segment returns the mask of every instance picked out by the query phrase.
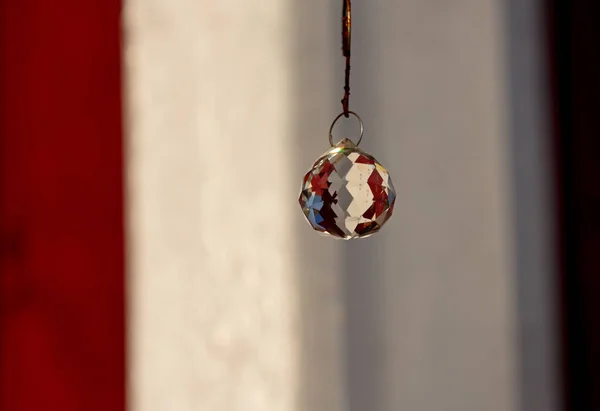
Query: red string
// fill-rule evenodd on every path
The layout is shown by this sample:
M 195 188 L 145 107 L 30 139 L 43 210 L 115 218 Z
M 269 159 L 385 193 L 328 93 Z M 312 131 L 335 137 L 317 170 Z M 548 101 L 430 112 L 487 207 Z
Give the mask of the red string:
M 348 119 L 349 115 L 350 81 L 350 68 L 351 46 L 351 0 L 343 0 L 342 32 L 342 47 L 343 55 L 346 59 L 345 72 L 344 95 L 341 101 L 343 108 L 343 114 Z

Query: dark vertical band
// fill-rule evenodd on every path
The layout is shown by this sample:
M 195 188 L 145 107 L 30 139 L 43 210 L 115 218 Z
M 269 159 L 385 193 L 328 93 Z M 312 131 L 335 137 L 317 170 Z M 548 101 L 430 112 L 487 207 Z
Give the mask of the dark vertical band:
M 565 410 L 600 410 L 600 328 L 596 325 L 600 310 L 600 117 L 600 55 L 598 47 L 600 39 L 600 3 L 586 0 L 548 0 L 549 9 L 550 45 L 552 58 L 557 168 L 559 191 L 559 221 L 561 229 L 561 241 L 560 245 L 563 322 L 564 377 L 566 397 Z
M 117 411 L 125 409 L 125 341 L 123 169 L 121 118 L 121 87 L 120 0 L 62 0 L 0 0 L 0 324 L 0 410 L 21 411 L 53 410 L 68 411 Z

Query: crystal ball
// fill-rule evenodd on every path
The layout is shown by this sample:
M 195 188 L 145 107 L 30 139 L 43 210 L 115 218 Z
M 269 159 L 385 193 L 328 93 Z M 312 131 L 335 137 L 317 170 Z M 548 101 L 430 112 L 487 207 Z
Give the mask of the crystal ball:
M 350 139 L 343 139 L 334 147 L 328 151 L 317 160 L 310 171 L 304 177 L 299 198 L 299 203 L 308 222 L 314 229 L 326 235 L 341 239 L 350 239 L 366 237 L 379 231 L 392 214 L 396 198 L 396 193 L 387 170 L 370 155 L 360 149 Z

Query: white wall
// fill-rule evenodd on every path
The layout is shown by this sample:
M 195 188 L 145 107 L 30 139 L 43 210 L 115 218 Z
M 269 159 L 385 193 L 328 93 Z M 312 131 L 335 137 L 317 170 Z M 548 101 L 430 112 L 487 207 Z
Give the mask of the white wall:
M 298 272 L 295 232 L 289 227 L 298 214 L 292 200 L 296 197 L 297 177 L 289 167 L 291 104 L 289 97 L 292 72 L 289 59 L 288 40 L 289 13 L 287 3 L 273 0 L 256 3 L 237 1 L 220 2 L 189 0 L 132 0 L 127 3 L 125 19 L 129 123 L 128 135 L 130 282 L 130 394 L 132 410 L 151 410 L 295 410 L 299 362 L 296 280 Z
M 511 131 L 506 18 L 501 0 L 420 0 L 353 2 L 354 21 L 351 107 L 362 115 L 367 130 L 362 146 L 390 170 L 398 193 L 396 214 L 378 236 L 354 242 L 338 242 L 317 236 L 306 226 L 296 200 L 301 177 L 315 158 L 327 148 L 327 129 L 341 107 L 343 61 L 340 54 L 339 3 L 314 0 L 213 1 L 203 0 L 127 0 L 125 18 L 128 119 L 130 294 L 130 399 L 134 411 L 233 411 L 238 410 L 371 411 L 510 411 L 519 409 L 519 328 L 513 227 L 515 202 L 511 178 Z M 340 130 L 353 131 L 351 122 Z

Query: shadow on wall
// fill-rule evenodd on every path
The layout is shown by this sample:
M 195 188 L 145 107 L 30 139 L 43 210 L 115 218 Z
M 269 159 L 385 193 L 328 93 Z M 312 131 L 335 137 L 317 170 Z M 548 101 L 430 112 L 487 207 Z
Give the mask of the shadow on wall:
M 380 266 L 376 257 L 387 237 L 383 234 L 361 241 L 342 242 L 321 237 L 307 226 L 298 210 L 297 227 L 301 260 L 298 281 L 300 323 L 301 329 L 300 384 L 298 410 L 381 410 L 381 372 L 383 365 L 380 348 L 383 338 L 378 330 L 380 324 L 378 291 L 381 287 Z M 340 48 L 341 40 L 340 29 L 341 5 L 312 0 L 294 3 L 295 34 L 292 46 L 295 71 L 294 97 L 296 102 L 292 122 L 297 164 L 293 165 L 299 181 L 316 158 L 328 148 L 327 133 L 332 120 L 341 110 L 344 62 Z M 364 118 L 376 118 L 378 86 L 375 76 L 364 63 L 353 63 L 351 107 L 356 108 Z M 369 30 L 364 29 L 371 25 L 365 5 L 357 4 L 353 8 L 353 18 L 363 26 L 353 29 L 353 52 L 357 59 L 368 60 Z M 354 137 L 356 124 L 342 121 L 335 131 L 336 141 L 343 136 Z M 380 133 L 377 127 L 370 125 L 366 134 L 373 136 Z M 376 151 L 378 146 L 375 138 L 367 144 L 369 150 Z
M 396 411 L 400 409 L 459 411 L 515 411 L 520 409 L 519 398 L 529 394 L 518 391 L 523 378 L 536 381 L 536 370 L 518 368 L 519 352 L 530 350 L 530 342 L 516 340 L 518 310 L 537 309 L 543 322 L 544 301 L 538 299 L 516 305 L 517 287 L 532 287 L 515 281 L 513 253 L 520 240 L 514 240 L 510 203 L 520 211 L 523 186 L 512 192 L 508 143 L 506 120 L 516 97 L 505 96 L 506 66 L 514 66 L 520 57 L 511 54 L 507 65 L 502 51 L 508 35 L 503 13 L 494 0 L 468 0 L 446 7 L 420 0 L 357 2 L 353 5 L 353 50 L 351 108 L 362 116 L 366 129 L 362 148 L 374 155 L 390 171 L 398 193 L 395 215 L 378 235 L 364 240 L 341 242 L 321 238 L 306 226 L 299 211 L 297 221 L 301 340 L 299 410 Z M 293 134 L 298 183 L 315 158 L 327 149 L 327 132 L 331 121 L 341 110 L 343 63 L 340 47 L 341 4 L 312 0 L 294 3 L 292 12 L 295 35 L 291 48 L 295 66 Z M 520 259 L 517 271 L 528 265 Z
M 304 220 L 299 207 L 295 205 L 296 215 L 294 230 L 298 233 L 298 288 L 300 340 L 298 410 L 323 410 L 340 411 L 346 409 L 345 404 L 343 366 L 343 354 L 340 350 L 343 345 L 343 305 L 340 287 L 341 276 L 340 267 L 340 242 L 322 237 L 310 229 Z M 292 76 L 292 120 L 291 124 L 293 168 L 299 189 L 302 178 L 318 156 L 328 148 L 327 131 L 335 112 L 336 95 L 334 69 L 337 60 L 333 54 L 338 46 L 336 34 L 339 28 L 331 24 L 337 20 L 334 16 L 337 4 L 315 0 L 292 2 L 291 50 L 292 66 L 296 68 Z

